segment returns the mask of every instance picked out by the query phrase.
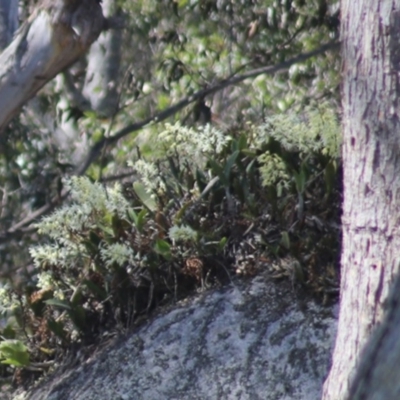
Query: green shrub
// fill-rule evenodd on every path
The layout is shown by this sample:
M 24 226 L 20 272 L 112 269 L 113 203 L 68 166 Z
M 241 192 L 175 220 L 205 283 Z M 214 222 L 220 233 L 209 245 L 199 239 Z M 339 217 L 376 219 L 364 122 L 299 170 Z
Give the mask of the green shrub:
M 68 203 L 37 223 L 38 233 L 46 237 L 46 243 L 31 247 L 30 251 L 36 270 L 35 278 L 24 292 L 3 288 L 1 299 L 4 313 L 9 319 L 9 338 L 20 337 L 22 331 L 29 340 L 30 360 L 41 361 L 54 358 L 74 342 L 88 343 L 94 341 L 103 330 L 126 329 L 140 315 L 160 304 L 178 299 L 193 290 L 220 284 L 238 274 L 248 275 L 267 268 L 273 277 L 291 278 L 309 288 L 312 292 L 325 294 L 337 290 L 337 265 L 340 232 L 336 228 L 339 221 L 340 197 L 340 136 L 336 119 L 328 107 L 323 106 L 318 110 L 307 110 L 302 117 L 283 115 L 271 117 L 260 127 L 249 126 L 224 132 L 208 125 L 197 129 L 168 124 L 156 139 L 143 144 L 138 157 L 128 162 L 137 174 L 134 182 L 107 187 L 86 177 L 73 177 L 63 183 L 70 193 Z M 13 358 L 27 362 L 25 347 Z

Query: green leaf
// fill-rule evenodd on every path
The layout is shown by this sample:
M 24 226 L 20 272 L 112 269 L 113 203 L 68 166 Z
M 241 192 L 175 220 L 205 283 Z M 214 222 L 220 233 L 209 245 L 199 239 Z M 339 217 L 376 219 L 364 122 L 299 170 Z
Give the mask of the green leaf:
M 82 300 L 82 292 L 80 286 L 74 291 L 74 292 L 70 299 L 71 306 L 74 307 L 80 304 Z
M 247 174 L 252 173 L 254 172 L 252 170 L 255 165 L 256 161 L 256 159 L 254 159 L 247 165 L 246 170 L 246 172 Z
M 211 170 L 214 176 L 217 176 L 221 178 L 223 175 L 224 168 L 214 160 L 210 158 L 209 157 L 208 162 L 211 168 Z
M 250 157 L 252 158 L 256 158 L 258 155 L 256 151 L 251 149 L 243 149 L 242 151 L 245 155 Z
M 200 169 L 196 169 L 196 174 L 195 172 L 196 178 L 196 182 L 200 192 L 202 192 L 206 186 L 207 179 L 203 172 Z
M 157 253 L 163 256 L 166 260 L 170 260 L 172 258 L 171 255 L 171 248 L 169 243 L 164 240 L 160 239 L 157 239 L 155 244 L 154 249 Z
M 165 93 L 160 93 L 158 96 L 158 109 L 164 109 L 168 107 L 170 105 L 171 101 L 171 97 L 169 94 Z
M 287 231 L 285 231 L 281 233 L 281 241 L 280 243 L 288 250 L 290 249 L 291 245 L 290 239 L 289 235 Z
M 228 241 L 228 238 L 227 237 L 223 237 L 223 239 L 222 237 L 218 244 L 218 251 L 222 251 L 225 247 Z
M 15 330 L 11 325 L 7 325 L 3 330 L 2 332 L 2 336 L 7 339 L 15 339 L 16 335 L 16 331 Z
M 137 217 L 136 227 L 139 232 L 142 233 L 143 231 L 144 226 L 146 222 L 146 217 L 148 213 L 148 212 L 144 207 L 139 213 Z
M 68 311 L 71 310 L 71 306 L 69 302 L 62 300 L 53 298 L 53 299 L 46 300 L 45 303 L 48 305 L 63 309 L 68 310 Z
M 140 182 L 134 182 L 133 184 L 133 188 L 135 192 L 139 199 L 145 207 L 146 207 L 151 211 L 156 211 L 157 209 L 157 204 L 153 198 L 151 196 L 146 190 L 145 186 Z
M 100 299 L 101 300 L 105 300 L 107 296 L 107 294 L 105 290 L 101 288 L 101 287 L 90 280 L 86 279 L 83 282 L 84 285 L 92 292 L 95 297 Z
M 215 185 L 220 181 L 220 178 L 217 176 L 216 176 L 209 182 L 208 183 L 200 195 L 199 199 L 200 198 L 203 198 L 214 186 Z
M 133 208 L 128 208 L 128 210 L 127 211 L 129 220 L 135 224 L 136 226 L 137 224 L 137 220 L 138 216 L 136 212 L 135 212 Z
M 111 226 L 107 225 L 103 223 L 98 222 L 98 228 L 99 228 L 109 237 L 114 237 L 114 231 Z
M 87 110 L 88 111 L 84 111 L 84 116 L 89 119 L 96 120 L 97 120 L 98 116 L 96 112 L 95 111 Z
M 78 305 L 72 309 L 68 312 L 68 314 L 75 326 L 78 330 L 83 331 L 86 329 L 87 324 L 86 313 L 85 309 L 82 306 Z
M 245 134 L 241 134 L 238 140 L 238 150 L 241 151 L 242 151 L 248 148 L 247 137 L 247 135 Z
M 29 365 L 29 353 L 27 348 L 21 341 L 13 339 L 9 339 L 0 342 L 0 352 L 1 358 L 5 358 L 0 363 L 21 367 Z
M 174 178 L 180 183 L 181 181 L 180 177 L 180 173 L 179 168 L 175 165 L 175 161 L 174 161 L 173 157 L 168 157 L 167 159 L 170 169 L 171 172 Z
M 303 194 L 305 190 L 307 178 L 307 174 L 305 165 L 303 164 L 302 163 L 299 174 L 295 171 L 294 170 L 293 175 L 295 180 L 296 188 L 298 193 Z
M 174 225 L 180 225 L 184 216 L 189 207 L 193 204 L 192 201 L 187 201 L 189 202 L 184 203 L 182 207 L 177 211 L 174 217 Z
M 232 168 L 236 161 L 239 154 L 239 152 L 237 149 L 235 152 L 230 155 L 225 165 L 224 170 L 224 175 L 223 173 L 224 181 L 224 185 L 227 186 L 229 185 L 229 181 Z

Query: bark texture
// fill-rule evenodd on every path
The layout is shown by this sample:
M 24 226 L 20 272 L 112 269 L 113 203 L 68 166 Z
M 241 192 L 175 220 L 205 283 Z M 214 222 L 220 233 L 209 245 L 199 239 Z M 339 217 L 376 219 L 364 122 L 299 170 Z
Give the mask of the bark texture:
M 201 295 L 152 320 L 129 336 L 94 356 L 88 361 L 66 370 L 59 369 L 46 382 L 18 399 L 43 400 L 104 400 L 108 399 L 219 400 L 231 399 L 252 400 L 303 400 L 318 399 L 321 394 L 322 383 L 328 369 L 331 349 L 336 328 L 336 321 L 333 315 L 333 309 L 308 301 L 301 302 L 289 284 L 277 285 L 260 276 L 254 279 Z
M 101 7 L 97 0 L 84 0 L 80 1 L 72 0 L 46 0 L 20 29 L 12 43 L 0 54 L 0 131 L 2 131 L 8 123 L 18 112 L 24 103 L 35 95 L 39 89 L 61 71 L 70 65 L 89 49 L 90 45 L 96 40 L 103 28 L 104 22 Z
M 15 32 L 18 27 L 18 0 L 0 0 L 0 51 L 7 47 L 11 41 Z
M 86 57 L 81 59 L 70 69 L 57 77 L 58 92 L 60 99 L 57 104 L 58 125 L 54 128 L 54 116 L 51 112 L 46 115 L 42 115 L 42 120 L 46 120 L 46 124 L 53 133 L 53 137 L 57 147 L 63 151 L 66 161 L 74 165 L 80 165 L 89 150 L 89 132 L 82 132 L 75 118 L 71 118 L 71 109 L 75 108 L 81 111 L 95 111 L 100 117 L 113 117 L 118 109 L 120 85 L 123 79 L 120 69 L 122 37 L 122 17 L 116 0 L 102 0 L 102 8 L 108 27 L 92 45 Z M 83 82 L 73 76 L 85 75 Z M 109 25 L 112 20 L 114 24 Z
M 389 304 L 388 311 L 382 324 L 373 335 L 364 353 L 353 385 L 350 391 L 349 400 L 396 400 L 400 399 L 400 306 L 400 276 L 399 276 L 393 289 Z
M 340 312 L 337 338 L 333 358 L 333 365 L 324 387 L 323 399 L 339 400 L 346 398 L 355 369 L 359 363 L 360 354 L 372 330 L 382 319 L 383 304 L 387 298 L 390 284 L 398 270 L 400 241 L 399 229 L 400 215 L 400 126 L 399 113 L 400 33 L 400 0 L 371 1 L 367 0 L 343 0 L 341 14 L 342 20 L 343 90 L 343 147 L 344 181 L 342 269 Z
M 98 40 L 94 43 L 89 52 L 88 57 L 88 62 L 83 93 L 84 97 L 89 100 L 92 109 L 101 115 L 107 117 L 113 116 L 118 111 L 119 91 L 119 84 L 121 80 L 121 73 L 120 69 L 121 57 L 122 29 L 109 29 L 101 34 Z M 118 12 L 118 8 L 115 0 L 104 0 L 102 4 L 103 10 L 105 17 L 116 17 Z

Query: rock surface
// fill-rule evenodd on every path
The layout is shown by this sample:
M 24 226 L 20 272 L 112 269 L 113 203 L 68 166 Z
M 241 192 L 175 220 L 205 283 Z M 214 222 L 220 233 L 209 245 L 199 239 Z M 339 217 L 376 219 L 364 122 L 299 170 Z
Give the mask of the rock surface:
M 250 280 L 233 284 L 221 289 L 206 292 L 163 314 L 154 317 L 127 337 L 120 340 L 77 367 L 55 373 L 30 392 L 17 399 L 44 400 L 126 400 L 157 399 L 161 400 L 230 399 L 307 400 L 320 398 L 322 383 L 328 371 L 331 351 L 336 331 L 335 307 L 325 307 L 310 300 L 302 300 L 289 284 L 270 282 L 267 277 L 259 276 Z

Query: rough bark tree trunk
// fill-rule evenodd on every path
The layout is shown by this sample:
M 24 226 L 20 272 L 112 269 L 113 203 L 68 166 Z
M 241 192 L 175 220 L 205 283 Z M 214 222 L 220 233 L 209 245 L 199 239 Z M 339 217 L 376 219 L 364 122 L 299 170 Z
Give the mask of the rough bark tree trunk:
M 382 305 L 387 298 L 390 284 L 399 268 L 398 250 L 400 246 L 399 224 L 400 218 L 400 112 L 399 104 L 400 50 L 400 0 L 383 0 L 374 2 L 367 0 L 342 0 L 343 107 L 343 154 L 344 176 L 343 233 L 341 293 L 339 323 L 332 368 L 324 386 L 323 400 L 337 400 L 346 398 L 355 369 L 359 363 L 360 353 L 372 330 L 382 319 Z
M 28 100 L 46 83 L 61 71 L 70 65 L 89 49 L 90 45 L 97 39 L 104 26 L 104 20 L 99 2 L 95 0 L 84 0 L 80 1 L 72 0 L 46 0 L 20 29 L 12 43 L 0 54 L 0 131 L 2 131 L 11 119 Z
M 400 309 L 400 276 L 398 276 L 395 285 L 392 290 L 392 294 L 388 303 L 388 311 L 383 322 L 372 336 L 364 353 L 354 382 L 350 391 L 349 400 L 396 400 L 400 399 Z

